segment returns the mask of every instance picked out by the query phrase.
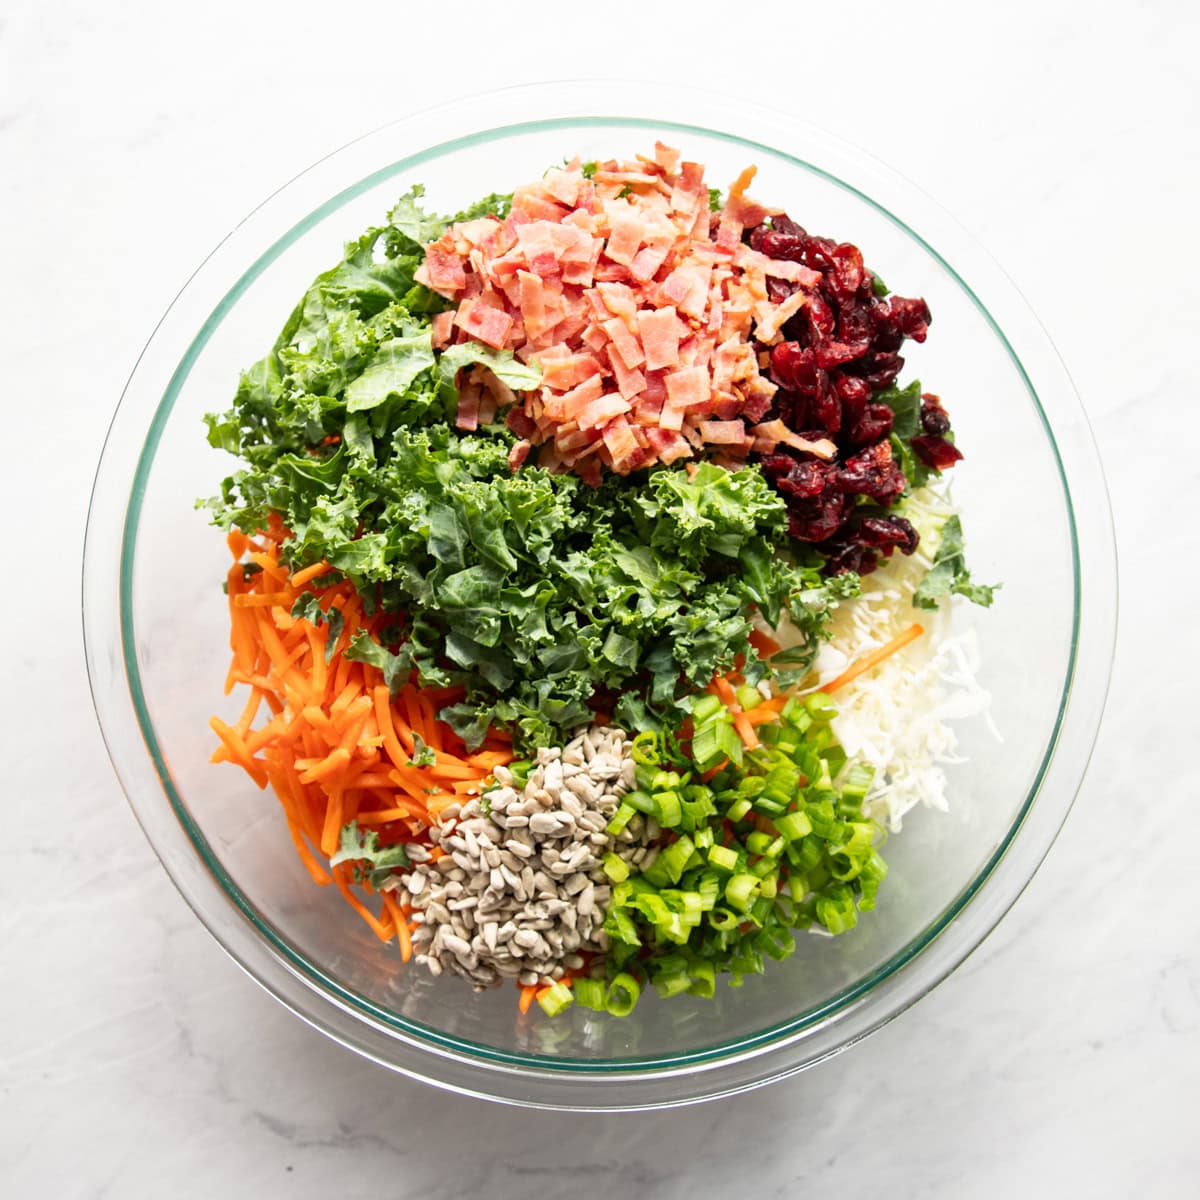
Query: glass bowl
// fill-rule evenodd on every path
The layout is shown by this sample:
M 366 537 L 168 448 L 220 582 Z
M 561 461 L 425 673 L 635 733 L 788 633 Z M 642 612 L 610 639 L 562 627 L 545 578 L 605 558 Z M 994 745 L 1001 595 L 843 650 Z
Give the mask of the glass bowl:
M 918 190 L 865 154 L 769 111 L 710 95 L 644 85 L 573 83 L 524 87 L 459 101 L 384 127 L 321 161 L 262 204 L 211 254 L 161 320 L 130 377 L 103 451 L 92 500 L 84 562 L 84 629 L 95 708 L 116 770 L 136 815 L 175 884 L 216 939 L 250 975 L 297 1015 L 356 1051 L 401 1072 L 456 1091 L 531 1105 L 581 1109 L 636 1109 L 678 1104 L 739 1091 L 798 1071 L 852 1044 L 927 993 L 977 946 L 1017 897 L 1050 847 L 1081 782 L 1105 700 L 1115 625 L 1115 561 L 1105 487 L 1085 416 L 1053 346 L 1010 282 L 959 226 Z M 242 699 L 222 696 L 228 628 L 220 587 L 228 551 L 194 500 L 214 493 L 231 460 L 206 445 L 201 414 L 227 406 L 241 370 L 265 352 L 308 282 L 338 257 L 341 243 L 382 218 L 399 192 L 420 181 L 434 210 L 454 211 L 485 192 L 505 190 L 564 158 L 630 156 L 658 138 L 707 164 L 710 181 L 725 184 L 751 161 L 760 167 L 753 194 L 783 207 L 810 230 L 856 242 L 871 265 L 902 294 L 926 296 L 935 317 L 931 340 L 910 350 L 904 380 L 918 376 L 948 403 L 966 460 L 954 474 L 976 579 L 1004 583 L 992 610 L 960 609 L 957 622 L 976 631 L 1000 742 L 979 719 L 958 726 L 966 761 L 948 768 L 951 812 L 915 811 L 888 847 L 890 871 L 879 910 L 842 938 L 802 937 L 797 954 L 736 990 L 719 986 L 715 1000 L 646 997 L 629 1020 L 572 1010 L 552 1022 L 536 1009 L 520 1017 L 512 987 L 476 996 L 452 980 L 434 980 L 379 943 L 333 893 L 313 886 L 293 852 L 278 803 L 234 769 L 210 766 L 212 712 L 234 719 Z

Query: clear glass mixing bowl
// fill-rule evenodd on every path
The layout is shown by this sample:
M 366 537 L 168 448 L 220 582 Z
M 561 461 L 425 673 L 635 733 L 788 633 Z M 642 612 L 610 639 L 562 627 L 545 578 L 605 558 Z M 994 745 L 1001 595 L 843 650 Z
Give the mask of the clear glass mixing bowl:
M 570 83 L 516 89 L 456 102 L 382 128 L 319 162 L 255 210 L 202 265 L 160 322 L 129 380 L 105 446 L 91 507 L 84 568 L 85 633 L 95 706 L 116 769 L 138 819 L 173 880 L 207 928 L 246 971 L 298 1015 L 359 1053 L 438 1086 L 519 1103 L 581 1109 L 651 1108 L 726 1094 L 798 1071 L 860 1039 L 934 987 L 986 936 L 1025 886 L 1059 830 L 1081 781 L 1107 690 L 1115 620 L 1115 562 L 1105 488 L 1085 416 L 1054 348 L 1010 282 L 952 219 L 898 175 L 826 135 L 743 103 L 662 86 Z M 645 998 L 629 1020 L 574 1010 L 552 1022 L 537 1011 L 518 1017 L 511 988 L 476 996 L 450 980 L 435 981 L 380 945 L 336 896 L 313 886 L 293 853 L 278 804 L 234 769 L 209 765 L 211 713 L 235 714 L 242 701 L 222 696 L 228 628 L 220 585 L 228 551 L 193 501 L 213 493 L 232 462 L 206 445 L 201 414 L 226 406 L 241 369 L 265 352 L 305 285 L 412 183 L 423 182 L 432 208 L 451 212 L 485 192 L 506 190 L 565 157 L 603 158 L 649 151 L 657 137 L 706 164 L 712 182 L 730 181 L 748 161 L 760 167 L 753 194 L 779 204 L 809 229 L 860 244 L 871 266 L 903 294 L 926 296 L 935 315 L 931 340 L 908 353 L 908 371 L 945 398 L 967 459 L 954 475 L 976 579 L 1004 582 L 993 610 L 961 609 L 958 622 L 977 631 L 999 742 L 980 720 L 958 727 L 967 762 L 949 769 L 951 813 L 915 812 L 888 846 L 889 874 L 880 908 L 848 936 L 801 938 L 798 953 L 737 990 L 720 987 L 714 1000 Z

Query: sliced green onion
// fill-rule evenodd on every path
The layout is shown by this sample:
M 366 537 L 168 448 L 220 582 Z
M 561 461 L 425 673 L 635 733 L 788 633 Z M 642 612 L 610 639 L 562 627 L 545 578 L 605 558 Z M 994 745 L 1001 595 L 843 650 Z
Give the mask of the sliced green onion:
M 596 1011 L 604 1011 L 606 987 L 602 980 L 584 977 L 576 980 L 573 985 L 573 990 L 576 1003 L 580 1006 Z
M 548 989 L 537 996 L 537 1002 L 549 1017 L 557 1016 L 573 1004 L 575 999 L 571 987 L 562 981 L 558 981 Z
M 793 954 L 796 948 L 795 940 L 788 930 L 779 926 L 773 926 L 762 933 L 762 945 L 765 952 L 769 957 L 777 961 L 781 961 Z
M 640 986 L 635 978 L 627 973 L 621 972 L 608 984 L 605 1007 L 612 1016 L 623 1017 L 629 1015 L 637 1004 L 640 993 Z
M 706 693 L 697 699 L 692 708 L 692 716 L 694 725 L 697 730 L 713 717 L 724 711 L 724 706 L 719 697 L 710 693 Z
M 638 789 L 626 793 L 622 800 L 622 804 L 629 806 L 646 815 L 655 815 L 655 805 L 653 797 L 646 791 Z
M 735 693 L 739 704 L 744 711 L 749 712 L 763 703 L 764 698 L 757 688 L 747 685 L 742 685 L 737 688 Z
M 607 833 L 614 836 L 623 831 L 637 811 L 630 805 L 622 803 L 608 823 L 605 828 Z
M 725 897 L 730 906 L 742 912 L 746 912 L 749 908 L 753 899 L 758 893 L 760 885 L 760 880 L 752 874 L 739 873 L 732 876 L 726 884 L 724 891 Z
M 752 806 L 752 801 L 748 798 L 741 798 L 727 810 L 725 815 L 728 820 L 734 823 L 741 821 L 750 811 Z
M 657 766 L 661 760 L 660 738 L 656 732 L 647 730 L 640 733 L 635 737 L 631 745 L 631 755 L 636 765 Z
M 683 970 L 674 972 L 660 972 L 655 974 L 651 981 L 660 997 L 667 999 L 688 990 L 691 982 L 689 975 Z
M 603 869 L 606 876 L 614 883 L 621 883 L 629 877 L 629 865 L 616 854 L 608 851 L 603 858 Z
M 816 898 L 815 912 L 817 920 L 832 934 L 837 934 L 853 929 L 858 921 L 852 892 L 846 885 L 835 885 L 828 888 Z
M 709 924 L 718 931 L 726 931 L 736 929 L 742 918 L 728 907 L 714 907 L 709 916 Z
M 837 716 L 838 711 L 831 698 L 828 694 L 821 691 L 817 691 L 810 694 L 805 701 L 805 709 L 814 720 L 821 722 L 828 722 Z
M 747 851 L 753 855 L 764 855 L 772 841 L 770 834 L 757 830 L 747 836 L 745 843 Z
M 682 814 L 681 799 L 676 791 L 661 791 L 654 794 L 654 815 L 664 829 L 677 827 L 681 822 Z
M 786 842 L 791 843 L 803 838 L 812 832 L 812 825 L 805 812 L 797 811 L 774 818 L 774 824 L 780 835 Z
M 683 835 L 670 845 L 661 851 L 655 865 L 662 864 L 672 883 L 677 883 L 682 875 L 695 851 L 695 845 L 687 835 Z
M 610 907 L 605 919 L 603 927 L 611 939 L 632 947 L 637 947 L 641 945 L 641 940 L 634 922 L 627 913 L 616 907 Z
M 707 860 L 711 866 L 723 871 L 730 872 L 736 871 L 739 861 L 739 856 L 736 851 L 728 847 L 715 845 L 708 851 Z
M 689 969 L 691 980 L 688 992 L 693 995 L 703 998 L 712 998 L 715 994 L 715 969 L 711 962 L 697 961 Z

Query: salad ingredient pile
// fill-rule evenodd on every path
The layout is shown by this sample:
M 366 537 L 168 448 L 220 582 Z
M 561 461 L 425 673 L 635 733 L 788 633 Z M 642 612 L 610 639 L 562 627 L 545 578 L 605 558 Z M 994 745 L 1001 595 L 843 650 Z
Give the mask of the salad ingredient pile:
M 891 296 L 855 247 L 816 236 L 746 194 L 751 168 L 718 201 L 699 166 L 660 144 L 651 158 L 560 166 L 508 196 L 492 195 L 449 220 L 426 214 L 416 188 L 307 290 L 268 356 L 245 373 L 230 411 L 208 417 L 210 442 L 243 460 L 210 504 L 236 558 L 227 578 L 233 659 L 226 686 L 248 685 L 251 697 L 236 723 L 214 718 L 219 760 L 235 762 L 280 798 L 293 840 L 315 883 L 334 884 L 378 936 L 433 973 L 460 976 L 479 989 L 510 978 L 552 1015 L 575 1003 L 621 1016 L 649 983 L 662 995 L 711 995 L 718 974 L 735 984 L 795 950 L 794 929 L 846 932 L 873 906 L 887 870 L 879 851 L 903 761 L 873 753 L 866 708 L 842 724 L 828 692 L 852 692 L 929 640 L 912 610 L 934 610 L 943 634 L 949 596 L 992 602 L 966 569 L 960 520 L 940 490 L 940 474 L 961 458 L 944 406 L 916 383 L 897 385 L 904 339 L 924 340 L 931 317 L 924 301 Z M 867 576 L 887 613 L 868 627 L 851 620 Z M 954 744 L 936 719 L 923 740 L 945 758 Z M 889 638 L 855 642 L 891 621 Z

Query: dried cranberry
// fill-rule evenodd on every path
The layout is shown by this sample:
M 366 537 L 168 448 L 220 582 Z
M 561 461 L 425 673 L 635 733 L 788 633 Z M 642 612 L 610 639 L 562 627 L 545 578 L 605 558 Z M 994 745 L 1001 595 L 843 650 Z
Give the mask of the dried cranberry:
M 865 406 L 861 415 L 849 427 L 849 441 L 856 446 L 869 446 L 890 436 L 894 425 L 894 413 L 886 404 L 873 403 Z
M 870 338 L 863 338 L 860 342 L 848 342 L 827 340 L 817 343 L 814 350 L 816 365 L 821 368 L 828 369 L 853 361 L 866 353 L 870 346 Z
M 807 233 L 804 229 L 784 215 L 773 217 L 770 229 L 759 227 L 763 232 L 756 247 L 751 241 L 752 248 L 757 249 L 769 257 L 779 260 L 798 262 L 802 260 Z
M 932 319 L 926 302 L 919 298 L 913 299 L 896 296 L 891 296 L 880 302 L 876 311 L 877 317 L 884 326 L 889 327 L 919 343 L 925 340 L 928 326 Z
M 949 416 L 941 405 L 940 398 L 935 395 L 927 393 L 922 395 L 921 418 L 922 428 L 926 434 L 940 436 L 949 432 L 951 425 Z
M 936 471 L 941 472 L 951 467 L 963 457 L 961 452 L 951 443 L 941 436 L 919 435 L 911 439 L 911 447 L 925 465 Z
M 913 554 L 919 542 L 919 535 L 911 523 L 906 518 L 895 516 L 866 516 L 854 521 L 850 536 L 855 543 L 882 549 L 888 554 L 897 547 L 906 555 Z
M 814 341 L 820 341 L 833 334 L 836 326 L 836 319 L 833 310 L 826 300 L 818 293 L 814 293 L 809 299 L 806 309 L 809 323 Z
M 831 255 L 831 270 L 829 274 L 829 283 L 836 296 L 852 296 L 858 292 L 864 281 L 865 274 L 862 256 L 858 248 L 848 243 L 842 243 L 835 247 Z
M 843 523 L 854 501 L 848 496 L 831 493 L 825 493 L 820 496 L 805 500 L 796 500 L 789 503 L 789 533 L 794 539 L 809 543 L 817 543 L 825 541 L 834 535 Z
M 824 372 L 818 372 L 819 379 L 824 385 L 809 402 L 809 420 L 827 434 L 837 434 L 841 428 L 842 405 L 836 394 L 828 387 L 827 378 Z
M 803 261 L 808 267 L 828 274 L 832 269 L 837 245 L 832 239 L 821 237 L 810 236 L 805 239 L 803 250 L 804 254 Z
M 825 490 L 828 480 L 828 473 L 816 462 L 807 461 L 795 463 L 787 475 L 778 478 L 776 485 L 783 495 L 799 499 L 811 498 L 821 494 Z
M 878 554 L 871 548 L 857 544 L 840 542 L 819 548 L 828 555 L 822 571 L 827 575 L 832 576 L 851 571 L 864 576 L 874 571 L 878 564 Z
M 871 395 L 871 389 L 863 379 L 852 375 L 841 375 L 834 383 L 835 390 L 844 403 L 855 405 L 857 411 L 861 411 Z
M 891 386 L 899 375 L 905 360 L 897 354 L 883 354 L 876 357 L 869 371 L 862 376 L 874 392 Z
M 869 447 L 845 461 L 834 473 L 833 486 L 839 491 L 848 495 L 866 495 L 883 504 L 891 503 L 902 493 L 907 485 L 906 477 L 893 460 L 890 444 L 885 441 Z
M 802 347 L 796 341 L 785 341 L 774 346 L 771 351 L 771 373 L 775 381 L 781 386 L 795 390 L 809 389 L 813 386 L 815 369 L 813 353 L 810 348 Z

